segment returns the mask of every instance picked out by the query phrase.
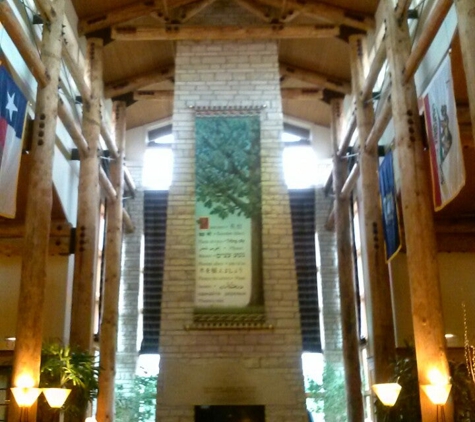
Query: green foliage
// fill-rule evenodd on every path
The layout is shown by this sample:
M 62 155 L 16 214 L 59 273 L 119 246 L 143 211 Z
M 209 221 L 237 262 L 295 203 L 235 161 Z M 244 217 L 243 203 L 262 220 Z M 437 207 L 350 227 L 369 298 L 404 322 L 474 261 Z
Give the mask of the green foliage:
M 316 407 L 316 411 L 324 413 L 326 422 L 346 422 L 347 420 L 346 398 L 344 378 L 342 373 L 338 371 L 330 363 L 325 363 L 322 383 L 320 384 L 312 380 L 308 380 L 308 384 L 307 392 L 309 398 L 313 399 Z
M 421 420 L 421 415 L 419 393 L 419 387 L 417 371 L 417 364 L 415 356 L 415 349 L 412 347 L 407 347 L 407 355 L 397 358 L 393 365 L 393 382 L 398 382 L 402 388 L 396 404 L 392 407 L 386 407 L 378 400 L 375 401 L 377 415 L 385 415 L 385 421 L 415 422 Z
M 475 420 L 475 385 L 471 377 L 470 377 L 465 363 L 459 363 L 449 362 L 452 380 L 452 389 L 451 394 L 454 404 L 454 413 L 455 411 L 454 420 L 456 422 L 469 422 Z
M 157 386 L 157 376 L 135 376 L 132 391 L 127 395 L 124 389 L 123 385 L 117 385 L 115 393 L 115 420 L 118 422 L 125 422 L 134 421 L 143 422 L 154 421 L 155 417 Z
M 226 117 L 218 116 L 214 117 L 197 118 L 195 127 L 196 133 L 196 153 L 197 157 L 196 174 L 196 194 L 197 200 L 205 204 L 207 208 L 211 209 L 211 213 L 224 219 L 231 215 L 243 215 L 249 219 L 260 215 L 261 201 L 260 176 L 260 122 L 258 116 L 250 117 L 246 116 Z
M 55 388 L 61 387 L 68 388 L 72 390 L 64 406 L 64 410 L 66 414 L 77 415 L 82 415 L 90 401 L 97 396 L 98 388 L 98 373 L 99 369 L 96 363 L 95 357 L 87 352 L 77 349 L 73 349 L 60 343 L 52 343 L 43 347 L 42 351 L 40 381 L 40 387 L 44 388 L 48 387 Z
M 413 347 L 407 347 L 407 353 L 402 357 L 398 357 L 394 363 L 394 372 L 393 381 L 399 383 L 402 388 L 398 399 L 394 407 L 390 408 L 385 406 L 378 400 L 376 400 L 376 414 L 385 416 L 385 421 L 392 422 L 412 422 L 421 420 L 419 388 L 415 350 Z M 451 395 L 454 406 L 454 422 L 467 422 L 475 420 L 475 385 L 469 376 L 465 363 L 459 363 L 449 362 L 452 385 Z

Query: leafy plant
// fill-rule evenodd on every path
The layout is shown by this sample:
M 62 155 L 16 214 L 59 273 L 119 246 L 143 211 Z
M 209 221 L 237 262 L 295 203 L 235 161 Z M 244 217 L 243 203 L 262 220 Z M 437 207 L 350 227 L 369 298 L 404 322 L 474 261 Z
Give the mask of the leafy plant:
M 378 400 L 375 402 L 377 415 L 384 416 L 383 420 L 390 422 L 412 422 L 421 420 L 421 416 L 418 378 L 416 357 L 414 347 L 407 346 L 405 356 L 398 357 L 394 363 L 394 372 L 393 381 L 397 381 L 402 387 L 399 397 L 395 405 L 390 408 L 385 406 Z M 459 363 L 449 362 L 452 385 L 451 395 L 454 406 L 454 422 L 467 422 L 475 420 L 475 385 L 469 375 L 466 367 L 464 363 Z
M 326 422 L 347 422 L 346 396 L 345 387 L 343 374 L 335 369 L 331 364 L 325 362 L 322 383 L 318 383 L 313 380 L 308 380 L 307 396 L 315 401 L 316 408 L 319 412 L 323 411 L 324 413 Z
M 117 385 L 115 395 L 115 420 L 118 422 L 129 422 L 130 420 L 144 422 L 153 421 L 155 417 L 157 386 L 157 376 L 135 376 L 131 392 L 127 394 L 123 385 Z
M 72 390 L 63 408 L 66 414 L 78 416 L 83 414 L 89 402 L 97 396 L 98 388 L 98 375 L 99 367 L 97 366 L 95 357 L 88 352 L 71 348 L 60 343 L 51 343 L 44 346 L 42 351 L 40 381 L 40 387 L 45 388 L 49 387 L 53 388 L 64 387 Z

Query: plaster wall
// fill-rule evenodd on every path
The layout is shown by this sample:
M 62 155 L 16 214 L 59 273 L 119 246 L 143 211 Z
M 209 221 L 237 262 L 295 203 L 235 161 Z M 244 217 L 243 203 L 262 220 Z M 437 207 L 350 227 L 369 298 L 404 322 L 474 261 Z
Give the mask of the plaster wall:
M 473 296 L 473 274 L 475 274 L 475 253 L 439 253 L 438 257 L 442 295 L 443 312 L 445 325 L 445 333 L 455 335 L 447 340 L 447 346 L 452 347 L 463 347 L 464 337 L 463 314 L 462 304 L 465 303 L 467 311 L 467 319 L 469 331 L 469 336 L 472 342 L 475 338 L 475 300 Z M 404 347 L 406 342 L 413 342 L 413 332 L 407 263 L 405 254 L 399 253 L 391 263 L 391 281 L 393 297 L 393 310 L 395 317 L 395 332 L 398 347 Z
M 68 256 L 49 256 L 46 278 L 46 291 L 44 309 L 43 337 L 47 340 L 61 340 L 67 342 L 69 335 L 71 284 L 65 281 L 72 277 L 73 258 Z M 0 257 L 0 296 L 1 300 L 0 313 L 0 349 L 7 346 L 2 342 L 6 338 L 15 336 L 21 270 L 21 257 Z

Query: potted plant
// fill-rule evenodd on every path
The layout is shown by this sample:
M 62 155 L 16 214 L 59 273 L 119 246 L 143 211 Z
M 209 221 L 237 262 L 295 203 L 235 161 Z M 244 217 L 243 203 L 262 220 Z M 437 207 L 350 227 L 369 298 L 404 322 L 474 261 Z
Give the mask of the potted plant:
M 83 418 L 89 402 L 97 396 L 98 386 L 98 368 L 95 357 L 88 352 L 79 349 L 64 345 L 58 342 L 45 344 L 42 350 L 40 378 L 40 388 L 66 388 L 71 389 L 71 393 L 62 408 L 65 414 L 73 418 Z M 52 412 L 49 411 L 46 403 L 42 399 L 39 403 L 38 419 L 45 421 L 51 419 Z

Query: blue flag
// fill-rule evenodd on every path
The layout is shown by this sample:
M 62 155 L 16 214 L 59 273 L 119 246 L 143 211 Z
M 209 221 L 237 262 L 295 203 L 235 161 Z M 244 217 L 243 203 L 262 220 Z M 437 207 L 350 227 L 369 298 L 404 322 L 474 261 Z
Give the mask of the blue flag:
M 0 66 L 0 215 L 10 218 L 14 218 L 16 211 L 16 197 L 18 177 L 22 148 L 22 138 L 27 104 L 27 100 L 5 68 L 6 67 Z
M 396 197 L 396 191 L 394 179 L 393 164 L 393 156 L 392 151 L 388 151 L 379 168 L 379 182 L 382 206 L 383 228 L 385 240 L 386 252 L 386 258 L 389 262 L 397 253 L 401 247 Z

